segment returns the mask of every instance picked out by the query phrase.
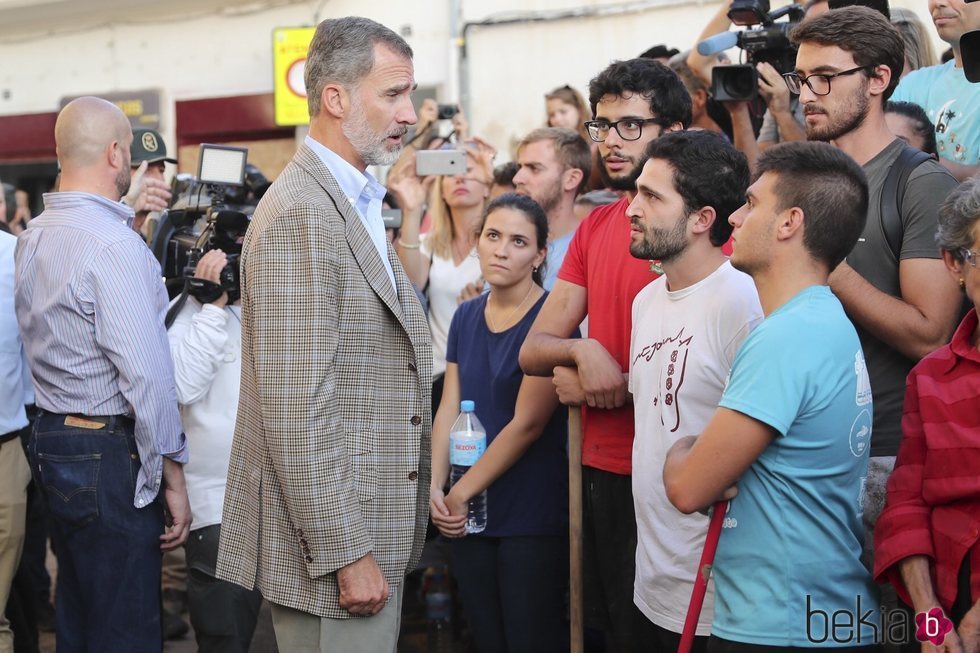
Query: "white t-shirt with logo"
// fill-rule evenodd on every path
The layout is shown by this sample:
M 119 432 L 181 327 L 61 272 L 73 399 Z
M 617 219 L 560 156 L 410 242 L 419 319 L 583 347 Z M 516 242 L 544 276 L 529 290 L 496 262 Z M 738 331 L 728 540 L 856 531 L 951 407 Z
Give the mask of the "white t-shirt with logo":
M 749 276 L 736 270 L 727 261 L 696 285 L 672 292 L 667 289 L 667 276 L 659 278 L 641 290 L 633 302 L 629 384 L 633 397 L 636 429 L 632 454 L 632 483 L 638 535 L 634 602 L 649 620 L 658 626 L 677 633 L 682 631 L 709 520 L 702 514 L 684 515 L 668 502 L 663 481 L 663 468 L 668 450 L 681 437 L 700 434 L 715 413 L 739 345 L 764 318 L 755 286 Z M 697 630 L 699 637 L 709 635 L 713 612 L 714 586 L 709 583 Z

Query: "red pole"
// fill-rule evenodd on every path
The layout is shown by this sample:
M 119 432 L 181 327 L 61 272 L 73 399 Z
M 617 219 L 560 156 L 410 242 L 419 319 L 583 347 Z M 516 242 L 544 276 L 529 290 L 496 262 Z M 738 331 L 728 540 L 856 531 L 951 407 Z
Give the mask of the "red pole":
M 722 500 L 714 504 L 704 547 L 700 561 L 680 643 L 677 653 L 690 653 L 693 644 L 697 626 L 705 595 L 713 561 L 716 553 L 724 518 L 728 505 L 728 501 Z

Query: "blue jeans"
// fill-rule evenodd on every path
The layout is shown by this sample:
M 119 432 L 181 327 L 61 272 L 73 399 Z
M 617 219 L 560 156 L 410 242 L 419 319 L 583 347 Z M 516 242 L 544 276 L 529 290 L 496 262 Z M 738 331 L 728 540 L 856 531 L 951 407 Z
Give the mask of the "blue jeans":
M 100 429 L 65 426 L 65 416 L 41 412 L 35 423 L 29 446 L 29 460 L 37 486 L 51 521 L 51 539 L 58 561 L 56 612 L 58 653 L 92 653 L 110 651 L 121 653 L 161 652 L 162 648 L 160 617 L 161 554 L 159 538 L 164 530 L 163 508 L 157 501 L 142 509 L 134 508 L 135 483 L 140 464 L 134 437 L 132 419 L 109 417 Z

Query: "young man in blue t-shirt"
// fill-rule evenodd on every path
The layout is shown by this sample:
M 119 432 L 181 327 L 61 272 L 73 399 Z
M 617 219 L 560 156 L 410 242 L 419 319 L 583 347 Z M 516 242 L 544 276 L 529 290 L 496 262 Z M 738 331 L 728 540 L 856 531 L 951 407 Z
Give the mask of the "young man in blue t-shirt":
M 923 107 L 934 124 L 940 160 L 959 181 L 964 181 L 980 170 L 980 85 L 972 83 L 966 78 L 964 64 L 969 62 L 969 52 L 965 58 L 960 42 L 964 35 L 980 28 L 980 6 L 968 0 L 929 0 L 928 7 L 939 38 L 950 46 L 954 57 L 950 61 L 912 71 L 900 81 L 891 99 L 913 102 Z
M 829 274 L 852 248 L 865 224 L 868 200 L 867 182 L 861 168 L 847 155 L 828 144 L 794 142 L 775 146 L 762 155 L 745 205 L 731 216 L 734 244 L 733 265 L 753 277 L 766 319 L 747 338 L 736 355 L 718 410 L 701 435 L 682 438 L 669 450 L 663 476 L 669 500 L 684 513 L 704 509 L 723 497 L 731 499 L 713 569 L 716 591 L 709 652 L 735 653 L 832 647 L 841 650 L 878 644 L 882 638 L 879 610 L 871 576 L 860 562 L 863 534 L 860 499 L 868 458 L 872 417 L 871 392 L 858 335 L 827 284 Z

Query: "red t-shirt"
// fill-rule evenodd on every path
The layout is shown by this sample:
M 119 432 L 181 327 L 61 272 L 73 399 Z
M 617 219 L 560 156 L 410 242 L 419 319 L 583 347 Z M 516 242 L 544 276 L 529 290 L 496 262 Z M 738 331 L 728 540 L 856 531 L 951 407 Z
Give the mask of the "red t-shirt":
M 633 300 L 640 290 L 660 275 L 650 271 L 650 261 L 634 258 L 630 253 L 630 222 L 625 213 L 630 200 L 624 198 L 614 203 L 596 208 L 580 225 L 572 239 L 558 275 L 559 279 L 584 287 L 588 292 L 588 336 L 598 341 L 620 365 L 623 372 L 628 372 Z M 631 474 L 631 456 L 634 431 L 634 416 L 631 403 L 613 410 L 592 409 L 583 406 L 583 430 L 582 461 L 584 465 L 610 472 L 627 475 Z

